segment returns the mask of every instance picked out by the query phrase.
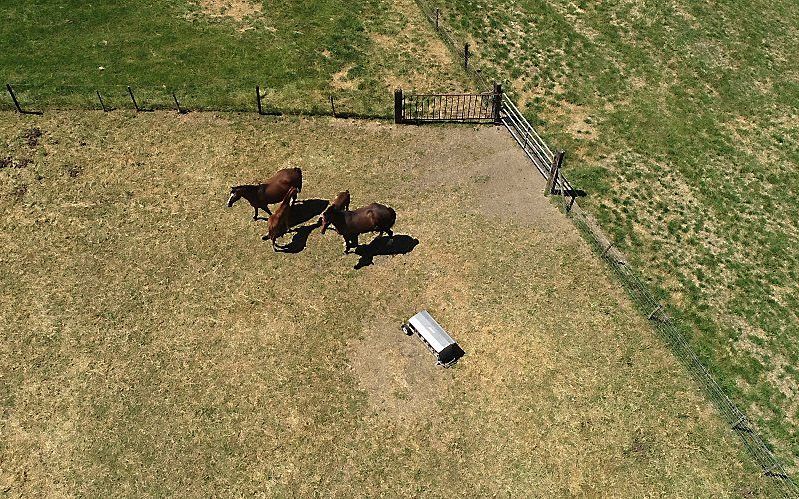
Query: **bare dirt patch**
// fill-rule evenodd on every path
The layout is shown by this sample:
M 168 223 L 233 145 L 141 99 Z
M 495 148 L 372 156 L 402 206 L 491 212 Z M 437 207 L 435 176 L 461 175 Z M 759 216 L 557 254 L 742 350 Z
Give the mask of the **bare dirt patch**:
M 261 14 L 262 12 L 262 4 L 260 1 L 240 0 L 199 0 L 199 5 L 203 13 L 210 17 L 223 17 L 230 18 L 236 21 L 243 21 L 245 18 Z
M 348 76 L 349 71 L 355 66 L 353 65 L 349 65 L 333 74 L 332 78 L 331 85 L 335 90 L 342 90 L 347 91 L 356 89 L 358 87 L 359 79 L 349 79 Z
M 400 331 L 399 324 L 392 323 L 384 319 L 374 319 L 365 325 L 362 336 L 349 342 L 350 353 L 349 358 L 360 388 L 368 394 L 370 405 L 374 410 L 390 418 L 408 423 L 424 420 L 435 407 L 452 383 L 452 372 L 436 366 L 434 358 L 417 338 L 407 336 Z

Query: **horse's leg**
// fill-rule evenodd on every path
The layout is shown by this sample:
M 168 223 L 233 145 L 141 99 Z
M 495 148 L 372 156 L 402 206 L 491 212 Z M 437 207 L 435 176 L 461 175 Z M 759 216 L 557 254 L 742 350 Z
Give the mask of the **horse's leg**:
M 256 206 L 254 209 L 254 213 L 253 220 L 257 220 L 258 216 L 258 209 Z
M 269 216 L 272 216 L 272 213 L 269 208 L 267 204 L 263 209 L 266 211 Z
M 389 238 L 393 238 L 393 233 L 391 229 L 389 228 L 390 229 L 386 229 L 386 231 L 388 235 Z
M 349 253 L 350 248 L 357 248 L 358 244 L 358 237 L 357 235 L 349 238 L 345 237 L 345 254 Z M 354 241 L 354 246 L 353 244 Z

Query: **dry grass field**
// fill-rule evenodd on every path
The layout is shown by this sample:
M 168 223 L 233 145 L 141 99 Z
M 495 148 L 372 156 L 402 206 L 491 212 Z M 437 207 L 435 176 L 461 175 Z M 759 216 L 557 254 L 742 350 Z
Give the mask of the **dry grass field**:
M 187 115 L 75 112 L 33 117 L 0 115 L 0 316 L 0 493 L 7 496 L 218 495 L 542 495 L 725 497 L 769 494 L 736 440 L 571 225 L 541 194 L 543 186 L 504 130 L 490 127 L 399 127 L 383 122 L 288 118 L 265 119 L 250 115 L 195 113 Z M 303 214 L 295 232 L 284 238 L 291 252 L 277 253 L 262 238 L 266 223 L 252 221 L 249 206 L 225 207 L 229 186 L 255 181 L 286 165 L 304 168 Z M 378 200 L 397 209 L 396 239 L 343 255 L 341 237 L 313 230 L 320 201 L 350 188 L 355 206 Z M 399 323 L 422 308 L 429 309 L 468 352 L 453 369 L 441 370 L 418 341 L 400 334 Z

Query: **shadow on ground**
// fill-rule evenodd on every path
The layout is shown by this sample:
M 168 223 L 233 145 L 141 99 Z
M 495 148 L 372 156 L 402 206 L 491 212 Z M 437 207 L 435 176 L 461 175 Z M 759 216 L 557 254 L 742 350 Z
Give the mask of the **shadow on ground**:
M 304 200 L 299 200 L 291 207 L 290 226 L 293 227 L 304 223 L 321 214 L 329 203 L 327 200 L 317 199 L 308 199 Z
M 309 224 L 289 230 L 289 234 L 293 233 L 293 237 L 289 243 L 285 245 L 279 245 L 277 249 L 280 252 L 296 254 L 304 250 L 307 244 L 307 241 L 311 233 L 317 228 L 321 226 L 321 221 L 317 221 L 312 224 Z
M 290 218 L 290 225 L 292 228 L 286 235 L 294 233 L 291 241 L 287 244 L 278 246 L 276 251 L 295 254 L 304 250 L 310 235 L 315 229 L 321 226 L 321 221 L 319 218 L 315 223 L 295 227 L 321 215 L 328 204 L 328 201 L 319 199 L 309 199 L 299 201 L 291 207 Z M 268 236 L 264 235 L 261 239 L 268 240 Z
M 360 257 L 354 268 L 359 269 L 373 264 L 374 257 L 378 255 L 395 255 L 406 254 L 412 251 L 418 245 L 419 240 L 407 235 L 395 235 L 393 237 L 381 236 L 377 237 L 368 244 L 358 246 L 355 251 Z

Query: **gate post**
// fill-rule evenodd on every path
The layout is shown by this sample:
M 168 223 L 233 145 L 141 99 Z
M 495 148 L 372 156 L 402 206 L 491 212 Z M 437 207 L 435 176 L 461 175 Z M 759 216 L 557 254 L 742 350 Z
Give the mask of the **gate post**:
M 547 195 L 554 194 L 557 186 L 559 171 L 562 165 L 565 154 L 565 151 L 559 150 L 553 157 L 552 163 L 547 183 L 546 189 L 544 194 Z
M 402 89 L 395 89 L 394 94 L 394 122 L 397 124 L 403 124 L 403 93 Z
M 502 97 L 502 85 L 498 83 L 494 82 L 493 97 L 493 106 L 494 122 L 497 126 L 502 123 L 501 119 Z

